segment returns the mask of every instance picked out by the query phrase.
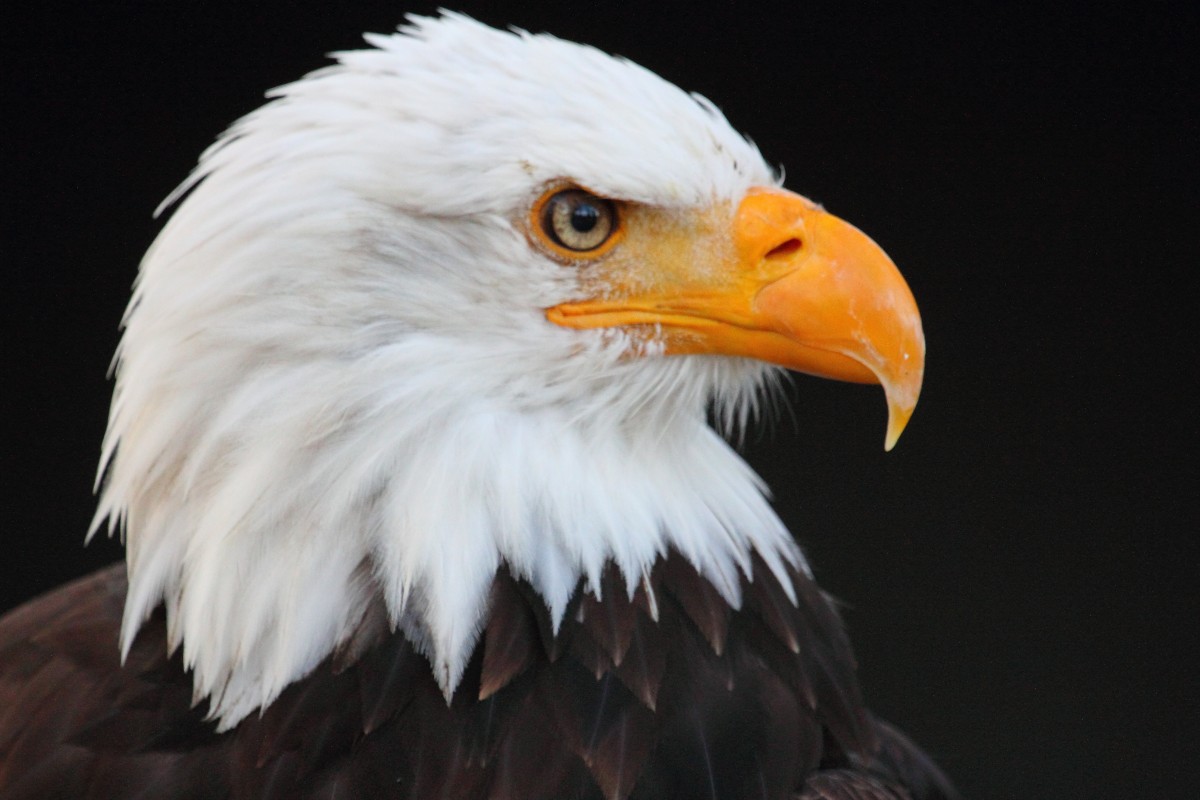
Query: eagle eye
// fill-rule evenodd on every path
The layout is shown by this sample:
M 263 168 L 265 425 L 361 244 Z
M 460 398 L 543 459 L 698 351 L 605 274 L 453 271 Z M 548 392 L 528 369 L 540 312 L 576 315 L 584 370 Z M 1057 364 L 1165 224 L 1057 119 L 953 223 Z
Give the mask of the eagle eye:
M 603 246 L 615 241 L 614 235 L 620 230 L 616 203 L 580 188 L 568 188 L 548 192 L 535 204 L 534 212 L 536 232 L 555 250 L 562 251 L 569 257 L 594 256 L 608 249 Z

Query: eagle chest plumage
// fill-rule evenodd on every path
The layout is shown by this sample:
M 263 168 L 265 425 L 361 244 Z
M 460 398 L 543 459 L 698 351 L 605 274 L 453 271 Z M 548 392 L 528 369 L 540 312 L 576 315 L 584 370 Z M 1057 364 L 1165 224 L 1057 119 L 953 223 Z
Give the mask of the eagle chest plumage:
M 23 635 L 2 656 L 21 670 L 0 677 L 0 700 L 43 736 L 1 744 L 0 785 L 4 799 L 60 797 L 283 798 L 486 798 L 493 800 L 827 797 L 891 798 L 944 796 L 938 771 L 898 733 L 871 718 L 862 705 L 850 648 L 831 602 L 803 572 L 789 574 L 800 602 L 793 604 L 769 570 L 757 559 L 751 577 L 742 581 L 742 608 L 734 609 L 680 556 L 673 554 L 658 563 L 630 600 L 614 568 L 605 572 L 601 597 L 577 590 L 557 634 L 538 595 L 503 568 L 492 584 L 486 627 L 457 691 L 447 704 L 425 658 L 379 616 L 368 614 L 354 638 L 266 709 L 222 735 L 193 703 L 191 681 L 176 658 L 165 656 L 165 620 L 157 613 L 138 636 L 124 669 L 118 669 L 112 642 L 118 629 L 125 586 L 123 567 L 89 577 L 10 620 Z M 78 699 L 65 717 L 54 701 L 64 691 Z M 9 784 L 4 778 L 30 762 L 38 766 Z

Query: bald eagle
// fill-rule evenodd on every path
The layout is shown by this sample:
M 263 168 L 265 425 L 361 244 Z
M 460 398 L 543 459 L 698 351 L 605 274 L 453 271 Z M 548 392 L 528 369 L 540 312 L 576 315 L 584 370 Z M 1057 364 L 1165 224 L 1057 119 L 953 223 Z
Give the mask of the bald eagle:
M 127 560 L 23 606 L 0 621 L 0 798 L 477 798 L 523 800 L 686 798 L 929 798 L 954 796 L 950 784 L 920 749 L 864 708 L 841 619 L 768 502 L 764 485 L 716 431 L 751 424 L 762 396 L 784 369 L 883 386 L 890 410 L 885 446 L 892 447 L 913 410 L 922 381 L 925 343 L 914 299 L 890 259 L 863 233 L 792 192 L 713 105 L 626 61 L 545 35 L 498 31 L 456 14 L 418 19 L 271 95 L 267 104 L 229 128 L 165 205 L 177 207 L 145 258 L 124 320 L 94 528 L 123 534 Z

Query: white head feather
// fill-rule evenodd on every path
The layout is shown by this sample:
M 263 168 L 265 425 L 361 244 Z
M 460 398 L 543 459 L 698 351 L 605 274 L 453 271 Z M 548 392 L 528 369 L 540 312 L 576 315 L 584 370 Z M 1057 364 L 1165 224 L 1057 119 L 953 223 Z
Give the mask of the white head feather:
M 606 560 L 618 564 L 631 590 L 667 548 L 680 550 L 734 605 L 752 548 L 775 568 L 802 559 L 749 467 L 705 423 L 713 401 L 732 418 L 746 414 L 769 370 L 753 362 L 721 357 L 655 357 L 655 343 L 551 325 L 543 309 L 580 295 L 576 273 L 531 247 L 519 224 L 546 183 L 566 178 L 612 197 L 683 210 L 738 199 L 749 186 L 776 182 L 758 152 L 704 99 L 686 94 L 635 64 L 547 36 L 496 31 L 461 16 L 436 19 L 415 18 L 396 35 L 367 37 L 374 49 L 340 53 L 336 64 L 271 93 L 274 100 L 234 125 L 202 158 L 196 171 L 167 202 L 184 198 L 143 262 L 117 359 L 117 382 L 102 462 L 104 483 L 97 521 L 126 530 L 130 581 L 123 631 L 125 651 L 155 605 L 166 602 L 172 648 L 181 644 L 198 695 L 226 729 L 312 669 L 355 629 L 371 599 L 381 596 L 392 618 L 428 655 L 444 691 L 452 694 L 479 635 L 492 576 L 502 561 L 538 589 L 557 623 L 580 576 L 594 592 Z M 626 358 L 631 347 L 651 357 Z

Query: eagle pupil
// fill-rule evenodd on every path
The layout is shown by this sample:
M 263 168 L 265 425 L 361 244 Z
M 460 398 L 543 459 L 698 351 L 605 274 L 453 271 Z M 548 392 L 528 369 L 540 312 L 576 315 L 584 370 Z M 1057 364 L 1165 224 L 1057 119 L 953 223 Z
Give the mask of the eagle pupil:
M 571 225 L 574 230 L 581 233 L 585 233 L 589 232 L 595 228 L 599 221 L 600 213 L 599 209 L 590 204 L 581 204 L 573 209 L 570 219 Z

